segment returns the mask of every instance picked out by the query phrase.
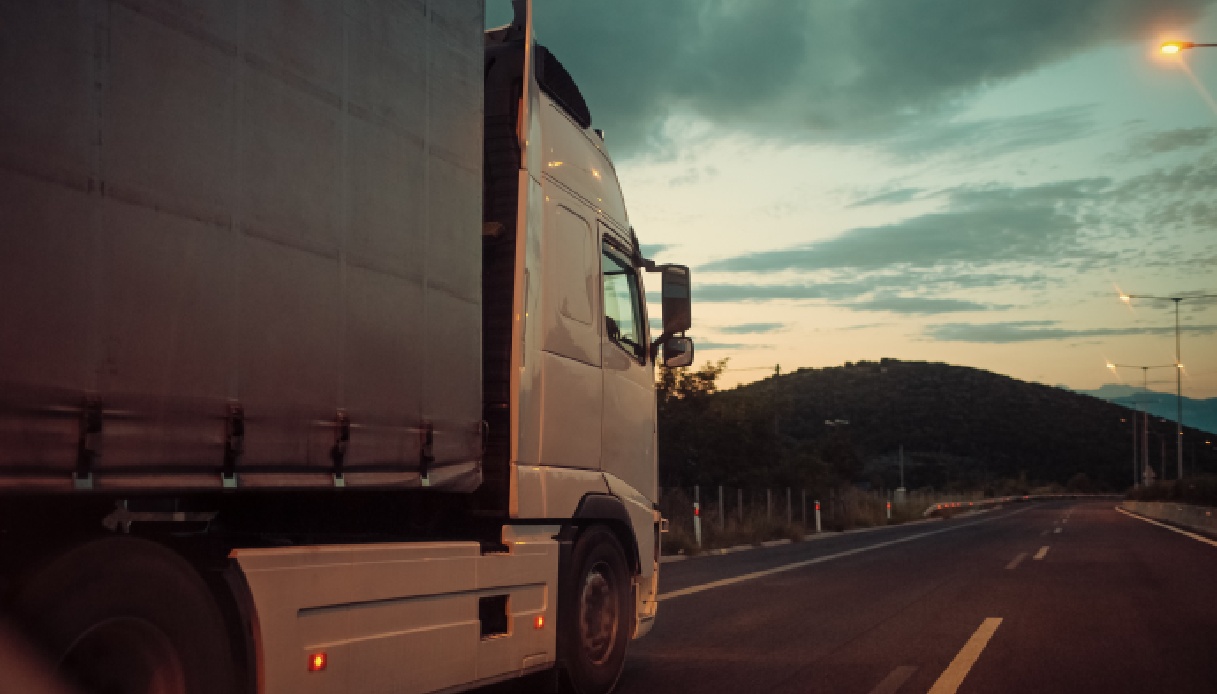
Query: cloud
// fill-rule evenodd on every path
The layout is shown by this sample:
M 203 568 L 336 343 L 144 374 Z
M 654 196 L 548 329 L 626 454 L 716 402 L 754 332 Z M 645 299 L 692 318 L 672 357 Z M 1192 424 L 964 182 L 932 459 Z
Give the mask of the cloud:
M 640 243 L 640 250 L 644 257 L 653 259 L 658 254 L 668 251 L 674 247 L 672 244 L 652 244 Z
M 719 126 L 783 140 L 835 139 L 874 140 L 911 127 L 950 121 L 980 88 L 1015 78 L 1098 46 L 1152 36 L 1158 27 L 1190 25 L 1214 0 L 996 0 L 837 0 L 815 3 L 802 0 L 553 0 L 537 10 L 538 37 L 563 61 L 582 88 L 598 126 L 607 129 L 617 155 L 646 153 L 663 145 L 665 121 L 674 114 L 691 115 Z
M 919 188 L 900 188 L 876 194 L 851 203 L 846 207 L 853 208 L 876 205 L 898 204 L 910 201 L 915 199 L 922 194 L 923 190 Z
M 692 290 L 693 301 L 713 303 L 726 302 L 752 302 L 778 300 L 799 300 L 838 299 L 856 296 L 862 291 L 856 285 L 840 283 L 802 284 L 695 284 Z
M 724 283 L 694 284 L 693 297 L 695 302 L 718 303 L 737 302 L 744 303 L 780 300 L 841 302 L 845 305 L 863 310 L 885 310 L 897 312 L 901 309 L 922 309 L 934 307 L 934 303 L 952 300 L 903 296 L 911 292 L 940 294 L 955 291 L 999 288 L 1016 285 L 1021 289 L 1041 289 L 1049 286 L 1054 279 L 1043 272 L 1021 268 L 1016 273 L 972 273 L 955 271 L 921 270 L 880 271 L 857 277 L 850 281 L 833 281 L 777 283 Z M 937 307 L 970 310 L 1002 308 L 1006 306 L 989 306 L 963 302 L 956 304 L 939 303 Z M 905 311 L 916 314 L 925 311 Z
M 1178 129 L 1153 133 L 1136 138 L 1130 147 L 1128 157 L 1132 159 L 1172 152 L 1179 150 L 1189 150 L 1203 148 L 1211 142 L 1217 141 L 1217 128 L 1208 127 Z
M 988 310 L 999 308 L 1008 308 L 1008 306 L 991 306 L 965 300 L 942 298 L 890 296 L 890 295 L 844 304 L 849 308 L 862 311 L 877 311 L 917 315 L 925 315 Z
M 1062 327 L 1059 321 L 1015 321 L 987 324 L 953 323 L 942 324 L 926 327 L 924 335 L 936 341 L 999 344 L 1075 339 L 1080 338 L 1138 335 L 1174 335 L 1174 327 L 1136 327 L 1079 329 Z M 1217 325 L 1184 326 L 1181 331 L 1198 335 L 1206 335 L 1217 333 Z
M 760 334 L 780 331 L 786 327 L 786 323 L 749 323 L 723 327 L 717 329 L 722 333 L 732 335 Z
M 887 150 L 899 156 L 910 157 L 921 157 L 948 150 L 966 150 L 971 158 L 988 158 L 1007 153 L 1058 144 L 1083 137 L 1094 131 L 1093 106 L 1063 108 L 1039 113 L 1004 118 L 969 121 L 950 121 L 913 129 L 890 139 L 885 144 Z
M 1075 208 L 1093 201 L 1111 185 L 1110 179 L 1099 178 L 1059 182 L 1025 188 L 991 187 L 961 187 L 948 191 L 947 210 L 914 217 L 886 225 L 853 229 L 837 237 L 800 246 L 754 253 L 713 261 L 698 269 L 706 271 L 763 273 L 787 270 L 807 271 L 837 269 L 868 271 L 899 267 L 932 268 L 952 264 L 984 264 L 1000 262 L 1032 262 L 1055 261 L 1077 255 L 1095 257 L 1096 251 L 1083 248 L 1078 239 L 1082 225 Z
M 706 340 L 695 340 L 695 350 L 725 350 L 748 349 L 771 349 L 772 345 L 759 344 L 737 343 L 729 343 L 717 342 Z

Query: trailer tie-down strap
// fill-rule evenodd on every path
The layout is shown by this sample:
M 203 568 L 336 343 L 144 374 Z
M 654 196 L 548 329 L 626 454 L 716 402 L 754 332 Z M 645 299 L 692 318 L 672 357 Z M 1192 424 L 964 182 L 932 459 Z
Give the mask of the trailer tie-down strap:
M 344 471 L 343 467 L 351 436 L 351 426 L 349 417 L 345 411 L 339 410 L 336 415 L 335 430 L 335 442 L 331 450 L 331 459 L 334 465 L 333 474 L 334 483 L 336 487 L 345 487 Z
M 93 469 L 101 453 L 101 447 L 103 427 L 103 408 L 100 400 L 90 397 L 85 402 L 82 408 L 81 425 L 76 469 L 74 475 L 73 482 L 76 489 L 87 490 L 93 487 Z
M 421 438 L 419 469 L 420 479 L 422 486 L 429 486 L 430 482 L 428 474 L 429 472 L 429 466 L 435 462 L 434 449 L 434 423 L 428 420 L 423 422 L 420 434 Z
M 225 419 L 225 447 L 222 471 L 222 483 L 225 488 L 232 488 L 237 487 L 236 466 L 244 450 L 245 423 L 243 407 L 238 403 L 230 403 L 227 415 Z

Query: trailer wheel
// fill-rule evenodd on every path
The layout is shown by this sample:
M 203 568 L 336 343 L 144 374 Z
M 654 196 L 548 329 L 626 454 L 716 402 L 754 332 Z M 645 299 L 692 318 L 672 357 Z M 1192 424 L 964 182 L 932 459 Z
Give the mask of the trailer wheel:
M 22 617 L 29 631 L 63 675 L 84 691 L 108 694 L 229 694 L 237 690 L 233 658 L 220 609 L 202 579 L 185 560 L 153 542 L 126 537 L 111 537 L 80 545 L 58 556 L 29 577 L 14 600 L 15 613 Z
M 565 612 L 567 616 L 560 635 L 565 655 L 563 689 L 574 694 L 606 694 L 613 689 L 623 669 L 627 642 L 630 637 L 633 607 L 630 603 L 630 577 L 623 549 L 614 534 L 604 526 L 594 526 L 583 534 L 576 543 L 572 554 L 571 571 L 564 586 L 567 595 Z

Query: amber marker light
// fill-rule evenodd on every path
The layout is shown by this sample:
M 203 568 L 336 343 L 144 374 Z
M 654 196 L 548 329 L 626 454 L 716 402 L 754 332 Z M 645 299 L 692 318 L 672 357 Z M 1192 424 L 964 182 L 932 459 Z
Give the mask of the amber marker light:
M 320 672 L 326 670 L 328 663 L 327 653 L 323 652 L 319 652 L 310 655 L 308 659 L 308 672 Z
M 545 619 L 543 615 L 537 615 L 534 620 L 534 629 L 538 630 L 542 630 L 545 625 Z

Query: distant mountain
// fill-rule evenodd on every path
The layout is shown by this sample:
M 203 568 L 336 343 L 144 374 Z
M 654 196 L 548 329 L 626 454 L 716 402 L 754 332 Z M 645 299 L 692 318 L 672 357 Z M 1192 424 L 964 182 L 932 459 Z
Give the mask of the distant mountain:
M 1125 384 L 1106 384 L 1098 389 L 1078 392 L 1128 407 L 1148 411 L 1155 416 L 1175 421 L 1177 414 L 1176 394 L 1159 392 Z M 1197 399 L 1185 397 L 1183 399 L 1183 419 L 1186 424 L 1213 434 L 1217 436 L 1217 398 Z
M 661 397 L 659 431 L 660 476 L 662 485 L 793 486 L 827 488 L 844 483 L 890 489 L 898 486 L 898 451 L 903 447 L 907 488 L 988 488 L 1000 493 L 1039 484 L 1071 485 L 1076 488 L 1123 490 L 1133 478 L 1131 410 L 1123 403 L 967 367 L 886 359 L 820 369 L 801 369 L 717 393 L 696 390 Z M 1185 412 L 1185 471 L 1217 472 L 1217 450 L 1204 442 L 1214 436 L 1190 426 L 1201 420 L 1202 407 Z M 1150 429 L 1151 464 L 1160 473 L 1165 462 L 1170 478 L 1175 470 L 1174 424 L 1152 419 Z M 1163 402 L 1153 406 L 1173 407 L 1173 398 L 1154 392 Z

